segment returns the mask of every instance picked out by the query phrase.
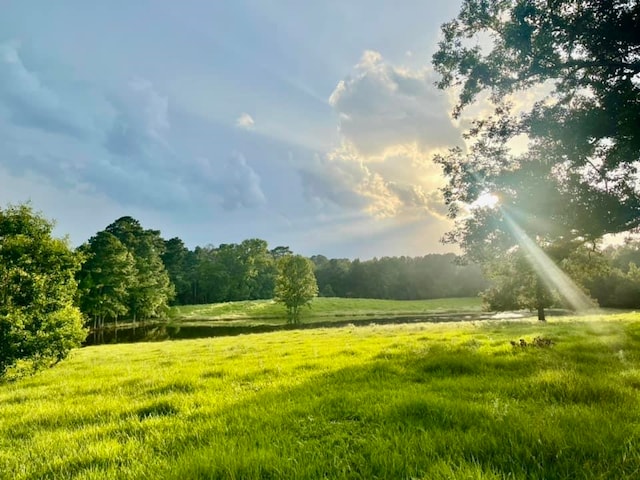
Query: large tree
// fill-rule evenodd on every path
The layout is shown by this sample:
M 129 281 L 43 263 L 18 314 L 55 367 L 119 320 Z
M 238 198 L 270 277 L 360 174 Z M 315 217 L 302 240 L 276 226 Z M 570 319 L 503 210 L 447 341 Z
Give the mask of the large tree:
M 116 236 L 106 231 L 100 231 L 78 250 L 87 258 L 78 274 L 80 293 L 80 306 L 83 312 L 93 320 L 93 328 L 104 326 L 105 320 L 112 320 L 117 324 L 118 317 L 125 316 L 129 311 L 129 292 L 135 286 L 136 278 L 136 264 L 133 256 Z
M 21 360 L 29 362 L 35 367 L 44 366 L 65 358 L 71 349 L 79 346 L 86 336 L 80 311 L 74 304 L 77 287 L 75 275 L 81 265 L 81 256 L 71 250 L 66 240 L 52 238 L 52 223 L 33 211 L 27 204 L 0 209 L 0 376 Z
M 436 156 L 448 180 L 444 193 L 451 217 L 457 220 L 455 227 L 446 237 L 447 241 L 460 244 L 468 257 L 482 261 L 504 254 L 530 240 L 547 252 L 554 251 L 553 260 L 560 263 L 578 244 L 595 241 L 605 234 L 625 232 L 640 226 L 640 191 L 637 171 L 640 158 L 640 131 L 637 127 L 640 114 L 640 9 L 638 0 L 464 0 L 459 16 L 442 27 L 443 38 L 433 59 L 434 68 L 441 74 L 440 88 L 453 90 L 459 95 L 453 116 L 460 117 L 468 106 L 475 104 L 483 113 L 473 120 L 466 134 L 467 148 L 453 147 L 448 154 Z M 488 197 L 497 200 L 500 208 L 489 208 Z M 544 301 L 544 295 L 540 295 L 539 307 Z M 536 99 L 527 105 L 526 98 Z
M 105 231 L 113 235 L 124 245 L 134 258 L 135 264 L 134 274 L 135 278 L 128 295 L 128 310 L 133 320 L 150 318 L 162 316 L 168 308 L 168 303 L 173 297 L 175 291 L 161 257 L 165 248 L 165 243 L 157 230 L 144 230 L 139 222 L 131 217 L 126 216 L 120 218 L 108 226 Z
M 459 117 L 466 107 L 481 99 L 491 105 L 491 111 L 475 120 L 467 134 L 469 149 L 456 148 L 438 158 L 449 181 L 444 193 L 452 217 L 457 219 L 457 226 L 447 239 L 461 244 L 468 254 L 485 254 L 487 247 L 514 244 L 507 223 L 514 220 L 529 235 L 540 243 L 593 240 L 607 233 L 624 232 L 640 226 L 640 195 L 637 172 L 640 155 L 640 99 L 640 4 L 635 0 L 464 0 L 459 16 L 442 27 L 443 38 L 433 59 L 434 68 L 441 74 L 439 88 L 455 90 L 459 95 L 453 115 Z M 466 211 L 460 206 L 471 204 L 489 192 L 498 196 L 503 208 Z M 512 140 L 518 138 L 529 141 L 525 151 L 514 153 Z M 521 100 L 527 96 L 538 97 L 536 102 L 524 108 Z M 511 216 L 510 220 L 504 220 L 504 212 Z

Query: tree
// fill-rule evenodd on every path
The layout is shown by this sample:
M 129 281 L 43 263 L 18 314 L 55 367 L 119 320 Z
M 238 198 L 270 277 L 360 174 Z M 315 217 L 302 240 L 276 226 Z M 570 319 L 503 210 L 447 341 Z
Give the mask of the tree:
M 481 295 L 489 310 L 497 311 L 514 310 L 525 308 L 536 311 L 540 321 L 546 321 L 545 309 L 559 302 L 559 297 L 546 286 L 532 268 L 531 263 L 522 250 L 514 249 L 495 261 L 488 263 L 486 267 L 487 273 L 494 283 Z
M 187 249 L 182 240 L 177 237 L 164 241 L 164 251 L 161 256 L 164 266 L 175 289 L 175 299 L 177 304 L 188 304 L 192 293 L 192 284 L 191 279 L 193 275 L 192 269 L 189 261 L 191 252 Z
M 640 276 L 638 267 L 640 263 L 640 253 L 638 241 L 628 239 L 624 245 L 607 247 L 603 252 L 591 249 L 583 249 L 568 259 L 567 269 L 573 278 L 577 278 L 589 291 L 602 307 L 623 308 L 640 308 Z M 583 268 L 586 263 L 583 259 L 586 255 L 590 256 L 587 269 Z
M 433 58 L 434 69 L 442 75 L 438 86 L 443 89 L 457 89 L 460 97 L 452 115 L 459 118 L 466 107 L 481 99 L 490 104 L 492 113 L 474 120 L 465 137 L 471 146 L 466 152 L 460 146 L 437 158 L 449 182 L 443 191 L 450 215 L 457 225 L 445 240 L 460 244 L 468 257 L 482 261 L 502 254 L 521 242 L 514 232 L 514 225 L 545 250 L 596 240 L 605 234 L 627 231 L 640 226 L 640 194 L 636 174 L 640 151 L 640 131 L 636 128 L 640 114 L 640 3 L 627 0 L 464 0 L 459 16 L 442 26 L 443 37 Z M 499 200 L 501 208 L 464 208 L 475 203 L 487 206 L 488 194 Z M 527 94 L 538 98 L 530 107 L 514 100 L 516 95 L 522 98 Z M 526 139 L 527 146 L 520 153 L 512 148 L 514 139 Z
M 29 205 L 10 206 L 4 210 L 0 209 L 0 377 L 20 361 L 27 361 L 35 368 L 46 366 L 64 359 L 72 348 L 79 347 L 86 336 L 80 311 L 74 304 L 77 287 L 75 275 L 80 267 L 82 257 L 71 250 L 66 240 L 52 238 L 53 223 L 34 212 Z
M 347 259 L 333 259 L 329 260 L 325 257 L 321 255 L 310 257 L 315 266 L 315 275 L 319 286 L 324 290 L 327 285 L 331 285 L 332 292 L 338 297 L 346 297 L 349 290 L 349 281 L 348 277 L 351 266 L 351 261 Z
M 474 146 L 465 154 L 459 147 L 438 158 L 450 182 L 444 193 L 452 216 L 460 219 L 458 226 L 448 238 L 467 248 L 490 236 L 499 226 L 495 217 L 479 211 L 468 219 L 461 218 L 460 204 L 473 204 L 485 191 L 498 195 L 504 205 L 521 214 L 524 229 L 552 240 L 574 238 L 594 240 L 604 234 L 627 231 L 640 225 L 640 199 L 635 174 L 640 156 L 640 131 L 636 128 L 640 114 L 640 35 L 640 4 L 635 0 L 465 0 L 459 16 L 442 27 L 443 38 L 433 59 L 434 68 L 441 74 L 440 88 L 459 88 L 459 101 L 453 112 L 456 117 L 484 92 L 493 106 L 493 115 L 475 121 L 467 136 Z M 533 106 L 518 114 L 510 98 L 525 91 L 541 94 Z M 529 143 L 526 153 L 514 154 L 507 143 L 519 135 L 527 136 Z
M 293 254 L 293 253 L 288 246 L 277 246 L 269 251 L 270 254 L 276 261 L 284 256 Z
M 118 317 L 125 316 L 129 311 L 129 292 L 134 287 L 136 279 L 136 266 L 133 256 L 114 234 L 104 231 L 100 231 L 78 250 L 87 258 L 77 276 L 79 283 L 81 311 L 93 319 L 93 328 L 104 326 L 105 320 L 110 319 L 117 323 Z
M 153 230 L 144 230 L 138 221 L 131 217 L 125 216 L 106 227 L 105 231 L 112 234 L 124 245 L 134 258 L 135 264 L 135 280 L 129 289 L 128 302 L 128 308 L 133 320 L 149 318 L 162 316 L 168 308 L 168 303 L 173 297 L 175 291 L 161 257 L 164 252 L 165 245 L 159 231 Z
M 299 255 L 288 255 L 281 257 L 278 261 L 278 274 L 276 279 L 275 294 L 275 300 L 280 303 L 284 304 L 287 310 L 288 322 L 296 324 L 300 323 L 300 310 L 304 305 L 309 305 L 312 300 L 318 293 L 318 288 L 313 270 L 313 263 L 308 259 Z

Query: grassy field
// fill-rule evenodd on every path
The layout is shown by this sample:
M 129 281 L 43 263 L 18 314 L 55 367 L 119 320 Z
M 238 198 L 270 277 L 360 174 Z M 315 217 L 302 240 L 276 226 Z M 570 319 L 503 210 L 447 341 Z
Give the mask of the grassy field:
M 292 331 L 212 339 L 91 347 L 73 352 L 71 358 L 36 376 L 0 386 L 0 479 L 107 478 L 241 479 L 264 478 L 572 479 L 587 478 L 633 479 L 640 475 L 640 314 L 555 319 L 544 325 L 533 320 L 373 326 Z M 552 341 L 531 346 L 536 336 Z M 511 346 L 522 338 L 529 346 Z
M 305 323 L 335 319 L 394 316 L 474 312 L 479 312 L 482 308 L 482 303 L 480 297 L 439 299 L 407 301 L 370 299 L 332 298 L 319 297 L 314 299 L 309 309 L 303 309 L 302 318 Z M 270 300 L 257 300 L 201 305 L 194 305 L 171 307 L 170 318 L 184 322 L 220 321 L 233 322 L 240 324 L 277 324 L 285 321 L 286 312 L 285 307 Z M 251 320 L 260 320 L 252 323 Z

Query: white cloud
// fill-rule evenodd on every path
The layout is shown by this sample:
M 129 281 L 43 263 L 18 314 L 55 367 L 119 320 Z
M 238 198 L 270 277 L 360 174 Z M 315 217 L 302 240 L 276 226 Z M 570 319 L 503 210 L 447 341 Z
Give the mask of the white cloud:
M 380 153 L 390 146 L 416 142 L 420 147 L 429 149 L 454 145 L 460 141 L 459 130 L 453 125 L 449 116 L 450 105 L 447 97 L 433 86 L 435 79 L 427 69 L 413 70 L 387 64 L 378 52 L 366 51 L 352 74 L 339 82 L 329 98 L 329 102 L 339 116 L 339 129 L 344 138 L 353 144 L 362 155 L 374 155 Z
M 317 206 L 323 199 L 340 206 L 362 210 L 377 218 L 424 215 L 445 219 L 446 211 L 440 190 L 444 183 L 440 168 L 432 162 L 433 154 L 447 147 L 461 143 L 460 131 L 452 124 L 449 114 L 450 108 L 447 97 L 436 90 L 430 73 L 427 69 L 413 70 L 388 64 L 378 52 L 366 51 L 350 76 L 339 82 L 328 101 L 338 115 L 341 145 L 300 172 L 304 190 Z
M 254 119 L 247 113 L 243 113 L 237 118 L 236 123 L 237 127 L 249 130 L 253 128 L 255 124 Z

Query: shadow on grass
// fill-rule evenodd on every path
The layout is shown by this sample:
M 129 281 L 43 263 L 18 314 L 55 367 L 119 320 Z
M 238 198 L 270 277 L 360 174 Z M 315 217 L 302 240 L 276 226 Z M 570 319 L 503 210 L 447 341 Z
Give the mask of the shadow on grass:
M 638 396 L 632 384 L 638 380 L 620 381 L 628 366 L 607 346 L 585 334 L 586 341 L 576 343 L 589 350 L 591 357 L 579 356 L 580 348 L 555 336 L 553 348 L 512 348 L 483 352 L 479 341 L 471 341 L 455 346 L 426 341 L 424 350 L 386 350 L 368 362 L 328 372 L 320 370 L 311 361 L 298 368 L 312 373 L 307 382 L 288 388 L 254 390 L 254 386 L 275 373 L 268 369 L 229 379 L 222 369 L 211 369 L 202 374 L 205 379 L 236 382 L 238 388 L 250 393 L 250 398 L 212 410 L 211 406 L 182 408 L 178 395 L 198 395 L 201 384 L 178 381 L 148 390 L 149 400 L 124 414 L 135 421 L 109 429 L 104 438 L 141 438 L 162 462 L 141 466 L 140 474 L 149 478 L 249 478 L 516 478 L 539 479 L 598 478 L 633 479 L 640 469 Z M 76 468 L 107 471 L 118 467 L 118 458 L 111 463 L 97 457 L 94 465 L 84 459 L 81 467 L 70 462 L 39 472 L 53 478 L 82 474 Z M 25 428 L 44 430 L 59 428 L 58 419 L 25 421 Z M 626 336 L 621 345 L 632 352 L 640 349 L 640 339 Z M 478 338 L 502 328 L 488 324 L 477 328 Z M 148 425 L 167 420 L 163 430 L 153 430 Z M 523 335 L 539 328 L 522 326 Z M 83 416 L 78 422 L 97 423 Z M 584 366 L 587 357 L 591 368 Z
M 426 355 L 396 355 L 314 377 L 306 384 L 282 391 L 261 393 L 224 411 L 196 417 L 203 429 L 182 439 L 172 447 L 179 451 L 186 444 L 194 447 L 179 454 L 171 472 L 173 478 L 536 478 L 634 478 L 640 466 L 639 434 L 635 426 L 640 418 L 635 407 L 637 398 L 610 374 L 609 365 L 588 375 L 575 374 L 574 365 L 552 366 L 559 358 L 550 351 L 518 352 L 504 357 L 472 352 L 433 350 Z

